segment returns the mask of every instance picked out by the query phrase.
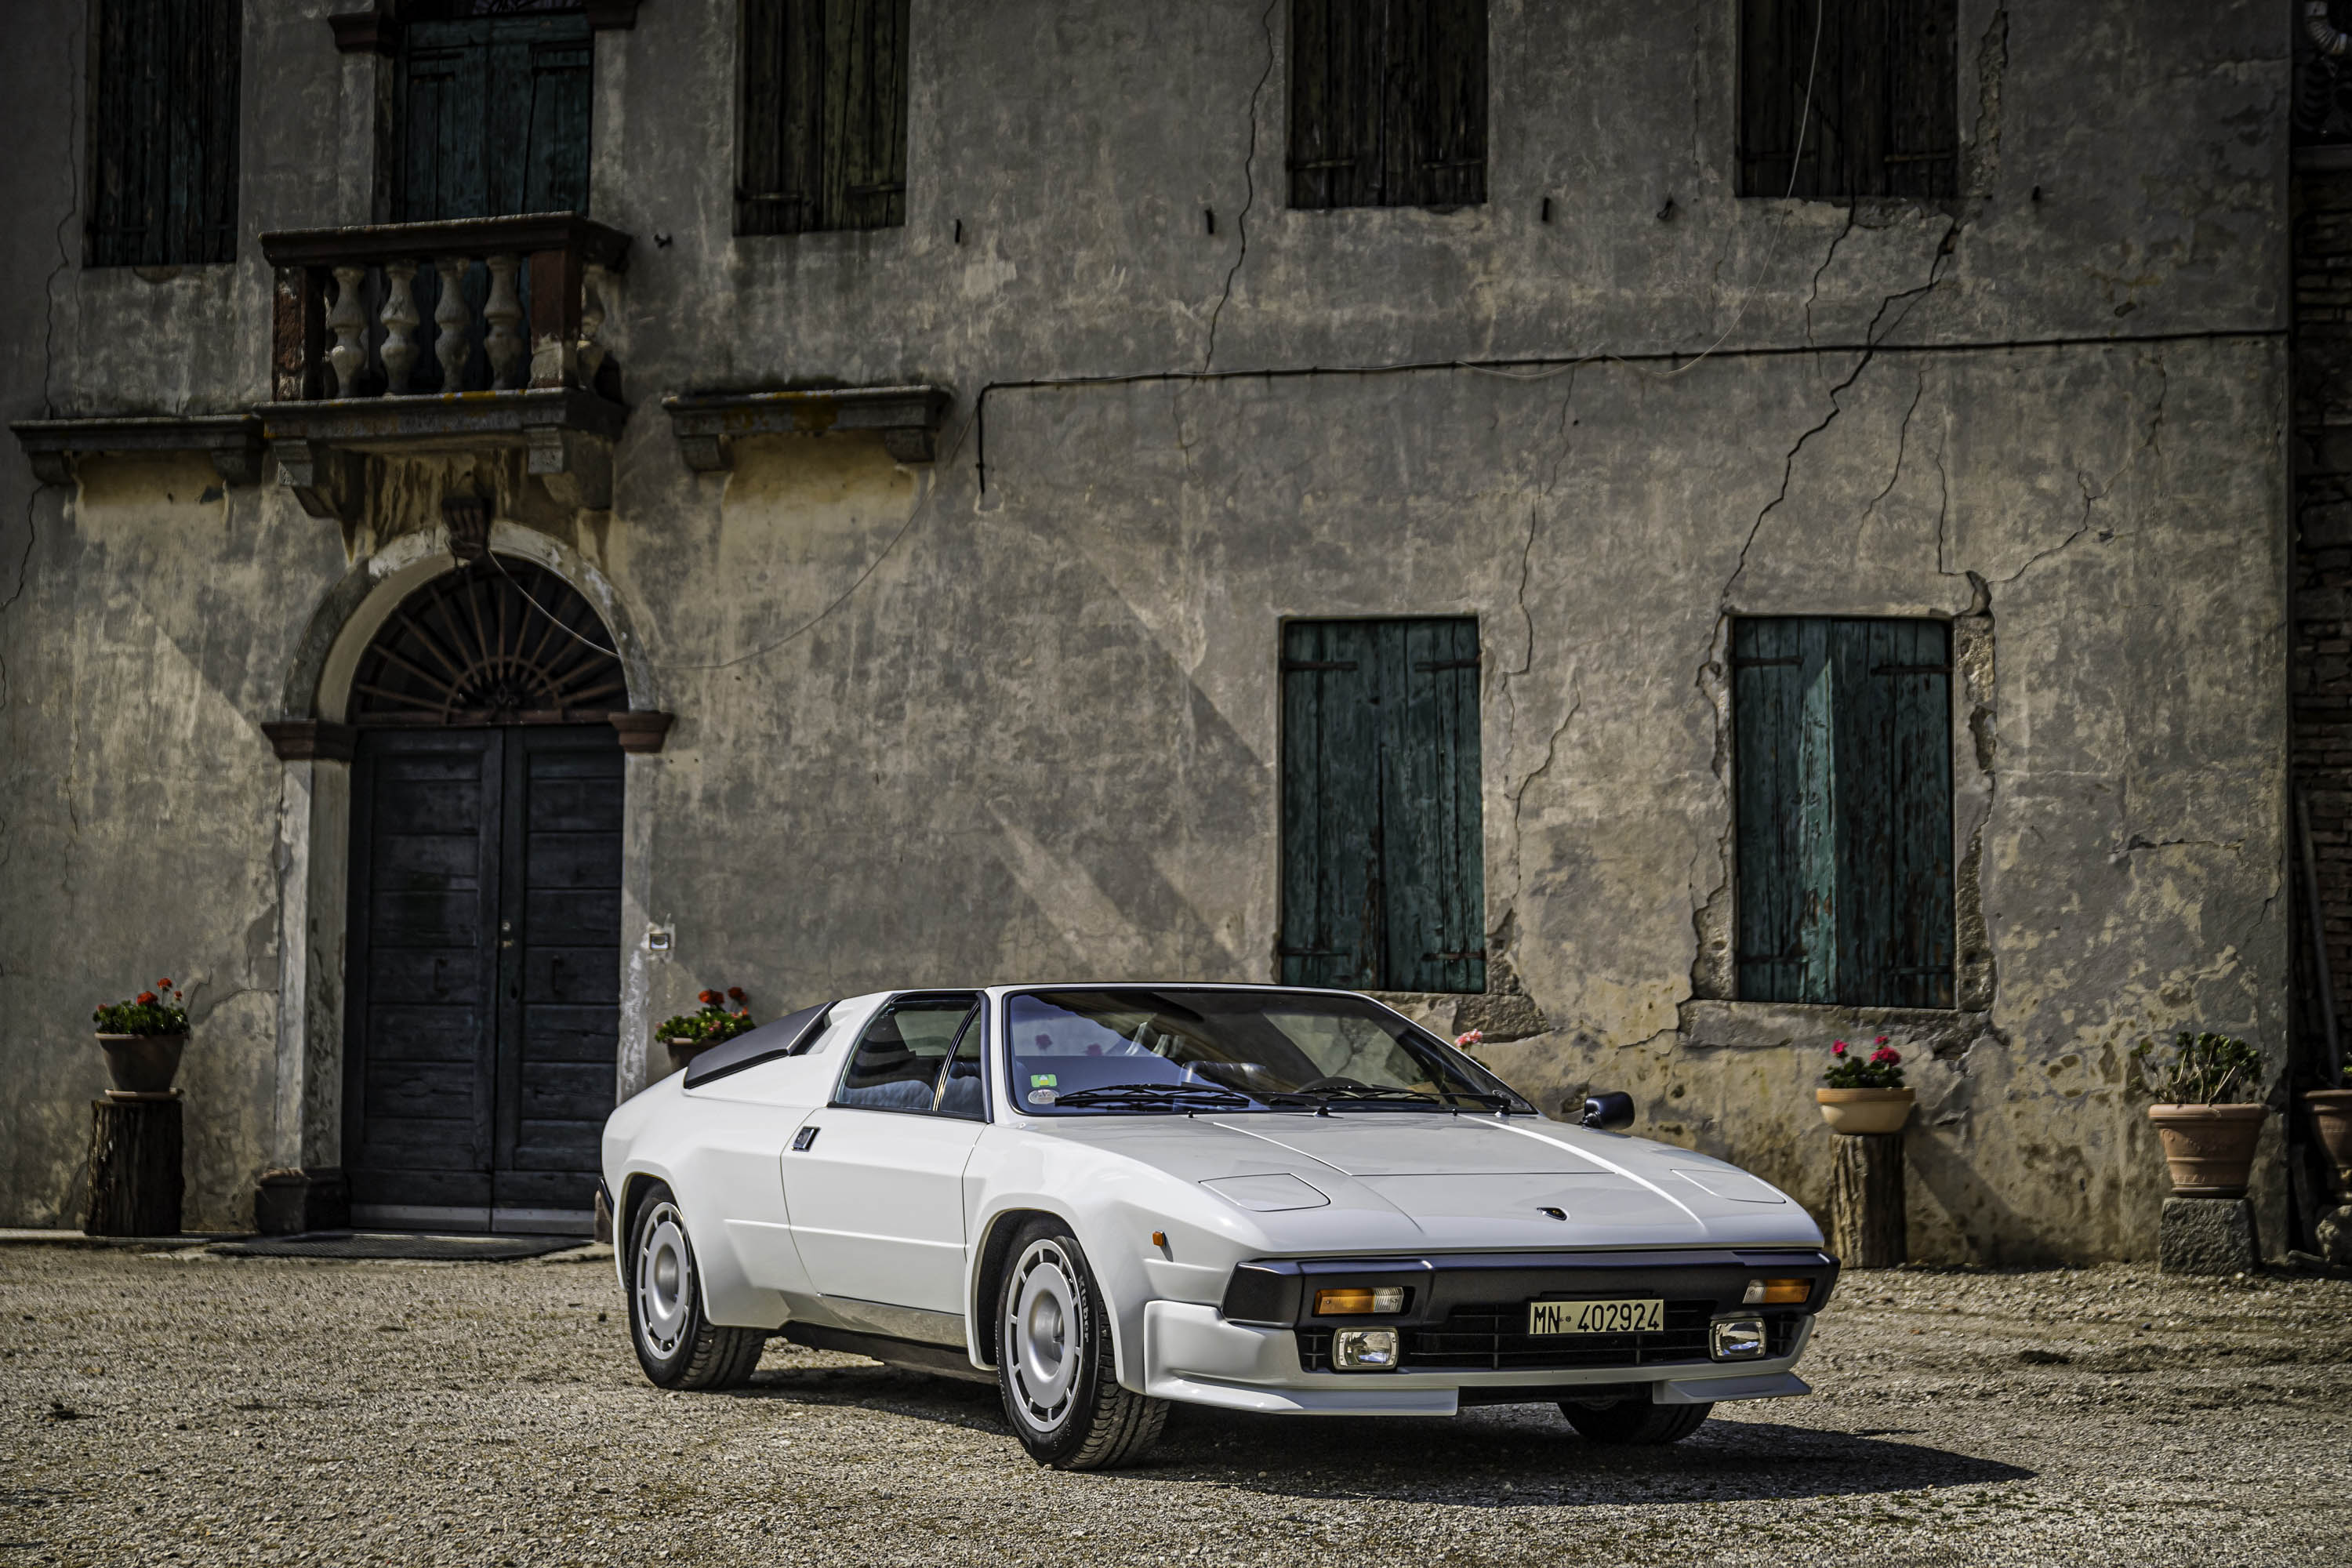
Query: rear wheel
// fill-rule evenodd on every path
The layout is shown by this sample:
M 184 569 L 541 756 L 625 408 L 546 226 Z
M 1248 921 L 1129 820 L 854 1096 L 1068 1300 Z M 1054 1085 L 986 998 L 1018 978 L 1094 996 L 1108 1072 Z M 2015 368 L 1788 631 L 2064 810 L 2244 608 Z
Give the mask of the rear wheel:
M 741 1385 L 757 1367 L 767 1336 L 761 1330 L 714 1326 L 705 1316 L 691 1241 L 673 1194 L 665 1184 L 655 1184 L 641 1200 L 632 1226 L 629 1310 L 633 1343 L 646 1377 L 659 1387 L 714 1391 Z
M 1623 1445 L 1661 1446 L 1677 1442 L 1694 1433 L 1711 1413 L 1711 1404 L 1665 1405 L 1633 1400 L 1622 1400 L 1597 1406 L 1564 1401 L 1559 1407 L 1570 1424 L 1588 1440 Z
M 1165 1422 L 1167 1403 L 1121 1388 L 1112 1364 L 1108 1315 L 1092 1274 L 1074 1237 L 1056 1222 L 1039 1220 L 1028 1224 L 1013 1243 L 1012 1260 L 998 1288 L 995 1315 L 999 1384 L 1008 1420 L 1029 1454 L 1041 1463 L 1063 1469 L 1110 1469 L 1137 1462 L 1158 1438 Z

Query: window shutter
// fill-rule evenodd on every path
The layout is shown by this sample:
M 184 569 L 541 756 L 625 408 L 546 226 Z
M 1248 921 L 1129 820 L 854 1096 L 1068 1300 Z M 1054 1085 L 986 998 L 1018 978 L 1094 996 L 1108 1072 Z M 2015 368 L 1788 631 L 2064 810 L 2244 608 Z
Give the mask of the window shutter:
M 1389 990 L 1478 993 L 1486 989 L 1478 723 L 1479 659 L 1476 623 L 1465 618 L 1381 623 L 1380 667 L 1383 740 L 1381 767 L 1386 971 L 1382 984 Z
M 97 76 L 90 109 L 91 185 L 88 256 L 91 266 L 201 264 L 233 260 L 237 169 L 237 111 L 242 9 L 240 0 L 100 0 L 96 8 Z
M 593 34 L 563 37 L 572 29 L 548 27 L 551 36 L 532 39 L 527 49 L 528 85 L 522 96 L 530 108 L 519 182 L 519 212 L 587 212 L 589 203 L 588 169 L 593 63 Z
M 836 220 L 829 226 L 867 228 L 901 226 L 905 221 L 907 108 L 906 92 L 908 0 L 834 0 L 828 91 L 828 205 Z
M 1283 643 L 1284 743 L 1284 890 L 1280 971 L 1286 984 L 1377 989 L 1382 959 L 1381 769 L 1373 622 L 1301 622 L 1286 626 Z
M 1389 0 L 1384 103 L 1382 200 L 1388 204 L 1445 207 L 1485 201 L 1486 77 L 1486 0 Z
M 1843 623 L 1841 749 L 1844 787 L 1839 863 L 1843 906 L 1835 1000 L 1857 1004 L 1944 1007 L 1951 1005 L 1953 973 L 1948 627 L 1937 622 L 1874 621 Z
M 1388 0 L 1293 0 L 1291 10 L 1289 125 L 1286 150 L 1291 208 L 1313 209 L 1373 205 L 1381 201 L 1381 121 Z
M 400 92 L 403 118 L 396 222 L 487 216 L 490 209 L 485 152 L 488 110 L 488 62 L 478 23 L 413 23 L 404 30 Z

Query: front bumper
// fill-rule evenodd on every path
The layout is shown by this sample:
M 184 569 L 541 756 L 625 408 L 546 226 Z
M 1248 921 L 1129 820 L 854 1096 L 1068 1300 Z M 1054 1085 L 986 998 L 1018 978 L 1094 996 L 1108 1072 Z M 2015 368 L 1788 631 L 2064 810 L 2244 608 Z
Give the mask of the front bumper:
M 1261 1412 L 1450 1415 L 1463 1405 L 1645 1396 L 1656 1403 L 1685 1404 L 1787 1396 L 1810 1392 L 1792 1373 L 1839 1271 L 1835 1260 L 1818 1251 L 1706 1250 L 1667 1253 L 1511 1254 L 1410 1258 L 1268 1260 L 1241 1266 L 1221 1308 L 1162 1300 L 1147 1305 L 1144 1323 L 1146 1393 L 1161 1397 Z M 1586 1336 L 1524 1334 L 1526 1303 L 1533 1300 L 1634 1298 L 1664 1300 L 1666 1328 L 1653 1333 Z M 1331 1334 L 1339 1326 L 1395 1327 L 1402 1343 L 1402 1365 L 1395 1371 L 1333 1372 L 1327 1355 Z M 1319 1320 L 1310 1310 L 1316 1288 L 1402 1284 L 1408 1289 L 1404 1311 Z M 1717 1318 L 1760 1316 L 1768 1321 L 1768 1355 L 1737 1362 L 1710 1360 L 1706 1326 Z M 1810 1279 L 1811 1292 L 1801 1310 L 1760 1308 L 1743 1300 L 1748 1284 L 1758 1278 Z

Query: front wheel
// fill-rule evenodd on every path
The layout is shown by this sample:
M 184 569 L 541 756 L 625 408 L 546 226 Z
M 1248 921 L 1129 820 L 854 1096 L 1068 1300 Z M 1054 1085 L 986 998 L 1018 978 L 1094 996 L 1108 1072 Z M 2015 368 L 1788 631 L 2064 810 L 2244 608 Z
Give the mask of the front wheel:
M 1641 1446 L 1662 1446 L 1677 1442 L 1694 1433 L 1711 1413 L 1712 1404 L 1662 1405 L 1636 1400 L 1623 1400 L 1599 1405 L 1563 1402 L 1559 1406 L 1570 1424 L 1586 1439 L 1599 1442 Z
M 747 1381 L 758 1364 L 767 1336 L 761 1330 L 714 1326 L 705 1316 L 691 1241 L 674 1195 L 665 1184 L 655 1184 L 640 1202 L 630 1232 L 631 1264 L 628 1305 L 633 1343 L 646 1376 L 659 1387 L 713 1391 L 738 1386 Z
M 1168 1404 L 1122 1388 L 1112 1364 L 1108 1313 L 1075 1237 L 1055 1222 L 1034 1221 L 1013 1240 L 1013 1259 L 997 1290 L 995 1335 L 1000 1388 L 1009 1422 L 1029 1454 L 1040 1463 L 1065 1469 L 1109 1469 L 1139 1461 L 1162 1432 Z

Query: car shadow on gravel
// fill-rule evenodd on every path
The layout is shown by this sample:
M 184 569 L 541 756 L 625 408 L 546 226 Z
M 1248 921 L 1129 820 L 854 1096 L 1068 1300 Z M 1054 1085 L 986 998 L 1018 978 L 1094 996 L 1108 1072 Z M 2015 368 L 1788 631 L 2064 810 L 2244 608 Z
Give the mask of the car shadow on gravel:
M 1497 1507 L 1811 1499 L 1910 1492 L 2030 1480 L 2036 1470 L 1909 1441 L 1901 1428 L 1848 1432 L 1740 1418 L 1712 1419 L 1689 1439 L 1663 1448 L 1614 1447 L 1582 1439 L 1549 1405 L 1475 1408 L 1453 1418 L 1373 1417 L 1347 1420 L 1274 1416 L 1181 1405 L 1171 1411 L 1165 1436 L 1140 1466 L 1110 1476 L 1206 1484 L 1302 1500 L 1389 1500 Z M 723 1397 L 869 1409 L 914 1420 L 1001 1433 L 1013 1443 L 992 1387 L 878 1366 L 763 1369 L 750 1384 Z

